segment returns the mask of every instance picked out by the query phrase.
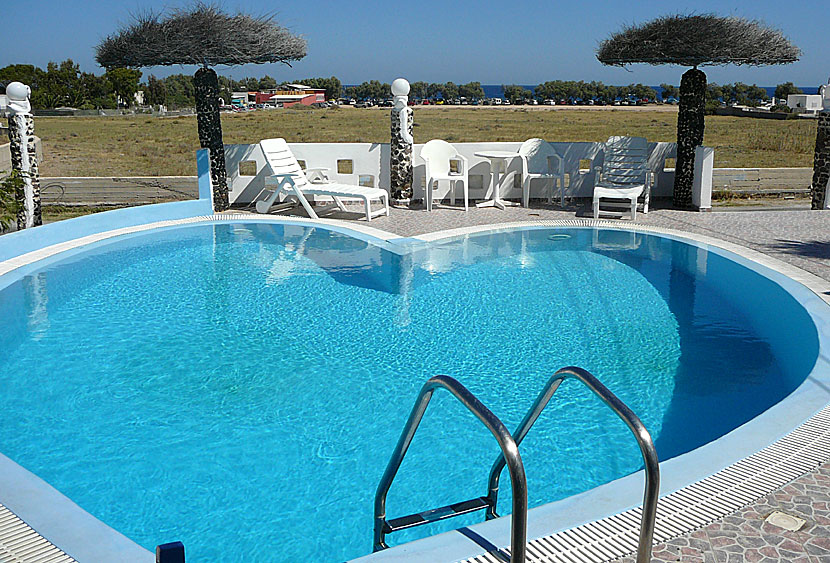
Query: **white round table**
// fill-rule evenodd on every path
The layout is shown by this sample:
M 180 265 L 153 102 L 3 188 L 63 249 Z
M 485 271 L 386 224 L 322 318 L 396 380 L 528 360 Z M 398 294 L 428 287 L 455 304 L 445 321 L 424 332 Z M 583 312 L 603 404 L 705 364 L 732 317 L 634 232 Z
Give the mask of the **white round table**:
M 500 199 L 501 178 L 500 177 L 502 164 L 506 172 L 507 163 L 511 160 L 520 156 L 517 152 L 492 150 L 494 151 L 482 151 L 474 153 L 475 156 L 488 159 L 490 164 L 492 179 L 492 199 L 480 202 L 475 207 L 495 207 L 499 209 L 504 210 L 506 206 L 519 206 L 517 202 L 504 201 Z

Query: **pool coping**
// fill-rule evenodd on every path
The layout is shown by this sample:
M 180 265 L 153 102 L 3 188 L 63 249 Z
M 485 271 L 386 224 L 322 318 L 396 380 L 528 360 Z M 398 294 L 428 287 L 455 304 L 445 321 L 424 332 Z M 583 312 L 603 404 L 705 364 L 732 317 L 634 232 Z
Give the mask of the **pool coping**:
M 825 303 L 830 303 L 830 282 L 766 254 L 716 238 L 677 230 L 608 220 L 575 219 L 512 222 L 445 230 L 406 238 L 363 224 L 338 220 L 314 220 L 228 212 L 155 222 L 114 229 L 55 244 L 0 262 L 0 276 L 16 271 L 20 273 L 37 262 L 102 241 L 145 231 L 214 222 L 268 222 L 326 228 L 378 244 L 391 251 L 403 253 L 418 246 L 449 241 L 459 237 L 519 229 L 539 229 L 557 227 L 597 228 L 657 234 L 728 252 L 765 267 L 804 287 Z M 662 497 L 659 506 L 655 542 L 664 541 L 698 528 L 730 513 L 787 483 L 830 457 L 830 431 L 820 432 L 830 419 L 830 407 L 827 400 L 816 414 L 791 426 L 789 433 L 770 444 L 770 439 L 754 453 L 713 474 L 694 480 Z M 586 513 L 576 505 L 607 506 L 611 500 L 619 507 L 636 507 L 641 501 L 629 494 L 624 505 L 611 489 L 624 488 L 641 492 L 642 476 L 639 472 L 578 495 L 532 509 L 528 531 L 529 561 L 569 553 L 579 561 L 604 561 L 629 554 L 636 549 L 639 508 L 630 508 L 621 513 L 604 518 Z M 504 518 L 470 526 L 481 539 L 477 543 L 456 532 L 448 532 L 359 558 L 353 561 L 408 561 L 463 560 L 480 563 L 501 561 L 493 546 L 509 545 L 509 519 Z M 41 508 L 13 506 L 11 510 L 28 523 L 43 521 L 44 514 L 54 512 L 55 505 L 47 497 L 57 498 L 71 512 L 81 512 L 111 532 L 116 543 L 122 538 L 140 550 L 143 561 L 152 554 L 88 514 L 43 481 Z M 35 524 L 34 528 L 44 536 L 54 538 L 53 544 L 78 557 L 78 544 L 90 545 L 88 536 L 71 539 L 46 528 L 53 525 Z M 660 469 L 688 461 L 690 456 L 710 457 L 714 446 L 734 434 L 738 429 L 721 438 L 662 464 Z M 582 513 L 582 524 L 574 527 L 573 512 Z M 571 512 L 569 526 L 556 513 Z M 768 475 L 762 467 L 775 467 L 775 475 Z M 7 458 L 0 458 L 1 465 L 16 464 Z M 771 408 L 778 407 L 800 390 L 795 392 Z M 532 520 L 545 521 L 541 526 Z M 816 325 L 821 336 L 823 327 Z M 749 423 L 771 412 L 767 411 Z

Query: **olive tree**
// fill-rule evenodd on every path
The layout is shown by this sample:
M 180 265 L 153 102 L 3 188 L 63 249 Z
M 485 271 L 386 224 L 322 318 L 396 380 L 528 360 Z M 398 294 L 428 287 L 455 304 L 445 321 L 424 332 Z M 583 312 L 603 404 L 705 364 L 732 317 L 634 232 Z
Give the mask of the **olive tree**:
M 306 40 L 293 34 L 273 20 L 273 16 L 253 16 L 241 13 L 231 15 L 223 12 L 218 6 L 198 2 L 188 9 L 177 9 L 167 14 L 148 12 L 135 16 L 134 21 L 103 40 L 96 48 L 96 61 L 105 68 L 125 67 L 130 68 L 179 65 L 199 65 L 194 77 L 198 129 L 201 148 L 209 149 L 215 211 L 220 211 L 229 208 L 227 180 L 219 107 L 220 92 L 217 74 L 211 67 L 219 65 L 233 66 L 253 63 L 258 64 L 278 62 L 288 64 L 304 57 L 306 53 Z
M 643 24 L 628 26 L 600 43 L 597 53 L 598 60 L 605 65 L 622 66 L 634 63 L 657 65 L 670 64 L 692 67 L 682 75 L 679 92 L 679 107 L 677 131 L 678 143 L 674 189 L 674 206 L 686 209 L 692 205 L 692 187 L 694 179 L 694 162 L 695 148 L 703 143 L 705 98 L 707 81 L 706 74 L 697 67 L 730 64 L 755 66 L 793 63 L 802 53 L 780 31 L 770 28 L 761 22 L 733 16 L 723 17 L 712 14 L 664 16 Z

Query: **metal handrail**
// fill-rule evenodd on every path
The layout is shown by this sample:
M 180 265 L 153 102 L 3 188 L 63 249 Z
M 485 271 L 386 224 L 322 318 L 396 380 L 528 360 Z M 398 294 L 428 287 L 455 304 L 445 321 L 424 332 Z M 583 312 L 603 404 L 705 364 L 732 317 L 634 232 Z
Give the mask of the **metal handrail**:
M 526 563 L 527 487 L 525 474 L 518 448 L 518 444 L 502 422 L 467 389 L 453 377 L 439 375 L 431 378 L 425 383 L 412 410 L 376 492 L 374 507 L 374 552 L 386 549 L 385 536 L 389 529 L 386 517 L 386 497 L 389 490 L 433 394 L 437 388 L 444 388 L 454 396 L 484 424 L 497 440 L 502 451 L 502 467 L 507 463 L 513 491 L 513 503 L 511 527 L 511 563 Z
M 517 446 L 521 443 L 564 379 L 571 378 L 579 380 L 612 409 L 633 433 L 638 443 L 644 462 L 646 479 L 636 563 L 649 563 L 651 558 L 652 544 L 659 491 L 659 464 L 657 454 L 651 436 L 637 416 L 592 374 L 583 369 L 571 366 L 560 369 L 550 378 L 513 435 Z M 487 520 L 498 517 L 495 511 L 498 495 L 500 474 L 505 464 L 504 456 L 500 456 L 491 468 L 489 479 L 487 502 Z

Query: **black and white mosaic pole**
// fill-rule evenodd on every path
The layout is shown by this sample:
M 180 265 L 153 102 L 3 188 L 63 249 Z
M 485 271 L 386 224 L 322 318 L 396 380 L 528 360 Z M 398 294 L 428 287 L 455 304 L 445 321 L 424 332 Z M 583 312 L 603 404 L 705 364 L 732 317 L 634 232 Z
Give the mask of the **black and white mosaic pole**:
M 17 218 L 17 229 L 23 229 L 42 225 L 39 173 L 34 132 L 34 122 L 29 97 L 31 92 L 29 87 L 19 82 L 12 82 L 6 86 L 6 94 L 8 99 L 10 152 L 12 169 L 19 172 L 24 184 L 22 192 L 17 197 L 22 200 L 23 206 Z
M 229 208 L 229 199 L 225 155 L 219 109 L 219 87 L 217 74 L 213 69 L 204 67 L 197 70 L 194 76 L 195 98 L 196 104 L 198 132 L 201 148 L 209 150 L 210 160 L 210 169 L 213 191 L 213 203 L 215 211 L 223 211 Z
M 818 120 L 811 191 L 812 198 L 811 205 L 811 209 L 826 209 L 826 194 L 828 183 L 830 179 L 830 110 L 826 110 L 819 113 Z
M 682 209 L 687 209 L 693 207 L 692 194 L 694 181 L 695 149 L 703 144 L 705 121 L 705 95 L 707 82 L 705 73 L 696 68 L 687 71 L 682 75 L 679 94 L 680 98 L 677 126 L 677 153 L 673 195 L 673 206 Z
M 822 96 L 823 111 L 819 113 L 818 119 L 813 171 L 811 186 L 811 194 L 812 198 L 811 209 L 830 209 L 830 201 L 827 201 L 828 182 L 830 182 L 830 78 L 828 84 L 822 85 L 818 93 Z
M 391 114 L 390 173 L 391 187 L 391 197 L 393 204 L 402 205 L 408 205 L 412 197 L 413 171 L 413 111 L 408 105 L 408 95 L 410 88 L 409 82 L 402 78 L 397 78 L 391 85 L 391 90 L 394 97 L 394 104 Z

